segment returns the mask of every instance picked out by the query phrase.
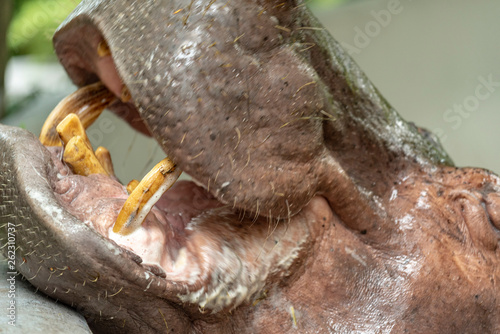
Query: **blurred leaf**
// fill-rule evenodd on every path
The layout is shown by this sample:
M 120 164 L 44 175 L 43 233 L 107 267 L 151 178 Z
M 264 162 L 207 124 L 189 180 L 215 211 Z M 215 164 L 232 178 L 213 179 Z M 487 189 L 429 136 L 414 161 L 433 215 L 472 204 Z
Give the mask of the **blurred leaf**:
M 7 41 L 11 54 L 15 55 L 36 54 L 43 54 L 48 55 L 53 53 L 51 39 L 55 30 L 64 19 L 76 6 L 81 0 L 27 0 L 21 1 L 15 0 L 15 13 L 9 29 Z
M 321 8 L 331 8 L 347 2 L 352 1 L 353 0 L 310 0 L 310 2 L 308 3 L 310 7 Z

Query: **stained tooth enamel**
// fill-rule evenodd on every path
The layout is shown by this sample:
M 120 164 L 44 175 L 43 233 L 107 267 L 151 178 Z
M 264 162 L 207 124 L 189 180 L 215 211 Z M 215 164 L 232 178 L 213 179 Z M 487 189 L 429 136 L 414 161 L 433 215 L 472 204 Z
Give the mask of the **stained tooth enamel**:
M 98 82 L 79 89 L 61 101 L 53 110 L 46 120 L 42 128 L 41 133 L 39 138 L 43 145 L 48 146 L 62 146 L 57 132 L 56 127 L 65 117 L 72 113 L 76 114 L 80 120 L 84 129 L 88 128 L 97 118 L 108 105 L 116 99 L 115 95 L 107 89 L 103 83 Z
M 65 146 L 63 157 L 63 161 L 70 166 L 75 174 L 86 176 L 93 174 L 100 174 L 107 175 L 106 171 L 103 168 L 92 150 L 85 141 L 82 137 L 77 135 L 71 138 Z
M 111 176 L 115 176 L 114 169 L 109 150 L 101 146 L 96 149 L 95 153 L 96 157 L 100 163 L 107 173 L 107 174 Z
M 106 41 L 102 40 L 98 45 L 97 49 L 97 53 L 99 57 L 103 57 L 110 56 L 111 54 L 111 50 L 110 52 L 109 46 Z
M 56 130 L 64 144 L 66 146 L 71 139 L 76 136 L 80 136 L 90 149 L 91 145 L 84 128 L 78 117 L 72 113 L 67 116 L 57 125 Z
M 131 99 L 131 95 L 129 90 L 127 86 L 124 85 L 122 89 L 120 98 L 122 102 L 126 103 L 130 101 Z
M 125 203 L 122 208 L 113 227 L 113 232 L 123 235 L 129 234 L 136 230 L 142 223 L 154 205 L 167 190 L 175 183 L 181 172 L 170 159 L 165 158 L 150 171 L 134 189 Z
M 137 186 L 139 183 L 139 181 L 134 179 L 135 180 L 132 180 L 128 183 L 126 188 L 129 195 L 130 195 Z

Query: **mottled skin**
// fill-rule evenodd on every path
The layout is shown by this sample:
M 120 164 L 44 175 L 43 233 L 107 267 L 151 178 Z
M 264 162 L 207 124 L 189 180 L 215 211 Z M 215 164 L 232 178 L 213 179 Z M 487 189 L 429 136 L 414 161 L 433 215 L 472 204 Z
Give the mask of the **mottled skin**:
M 288 235 L 290 241 L 306 239 L 290 268 L 266 277 L 265 287 L 242 304 L 215 312 L 202 312 L 196 304 L 180 302 L 178 293 L 195 288 L 155 276 L 150 280 L 132 254 L 118 249 L 65 212 L 50 218 L 33 189 L 53 200 L 49 174 L 54 172 L 47 151 L 24 131 L 0 126 L 1 157 L 0 174 L 1 193 L 0 222 L 18 224 L 18 270 L 43 292 L 79 309 L 96 331 L 152 332 L 211 333 L 405 333 L 500 333 L 499 247 L 500 229 L 500 179 L 481 169 L 456 169 L 439 145 L 399 117 L 334 40 L 318 24 L 300 0 L 280 2 L 258 0 L 208 1 L 116 1 L 84 1 L 55 34 L 54 44 L 58 56 L 75 83 L 81 86 L 102 79 L 118 96 L 124 82 L 132 92 L 133 102 L 116 104 L 113 109 L 140 131 L 152 134 L 179 166 L 212 192 L 221 202 L 231 204 L 222 211 L 207 213 L 206 221 L 232 220 L 240 233 L 261 233 L 272 221 L 277 235 Z M 94 50 L 102 39 L 108 42 L 113 57 L 99 58 Z M 296 322 L 291 318 L 291 306 L 295 311 Z

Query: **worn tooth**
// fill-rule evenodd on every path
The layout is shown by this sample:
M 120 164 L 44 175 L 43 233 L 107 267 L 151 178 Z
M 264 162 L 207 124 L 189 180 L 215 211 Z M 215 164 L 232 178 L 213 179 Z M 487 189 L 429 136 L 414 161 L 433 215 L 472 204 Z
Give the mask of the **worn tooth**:
M 112 231 L 124 235 L 129 234 L 136 230 L 142 223 L 154 205 L 167 190 L 175 183 L 181 172 L 170 159 L 165 158 L 150 171 L 134 189 L 123 206 L 118 216 Z
M 111 55 L 111 51 L 107 42 L 103 40 L 98 44 L 97 51 L 99 57 L 104 57 L 109 56 Z
M 63 161 L 70 166 L 75 174 L 86 176 L 93 174 L 100 174 L 107 175 L 107 173 L 100 163 L 92 150 L 81 136 L 76 135 L 69 140 L 65 147 L 63 157 Z
M 123 103 L 126 103 L 130 101 L 132 96 L 127 86 L 123 85 L 120 98 Z
M 92 150 L 92 146 L 85 132 L 85 130 L 79 118 L 74 114 L 69 114 L 57 125 L 56 129 L 65 147 L 65 151 L 63 157 L 64 161 L 70 165 L 75 173 L 80 175 L 103 174 L 114 176 L 114 171 L 109 151 L 103 147 L 99 147 L 94 154 Z
M 111 176 L 115 176 L 114 169 L 109 150 L 101 146 L 96 149 L 95 154 L 95 155 L 102 166 L 107 173 L 107 174 Z
M 57 132 L 56 127 L 68 114 L 73 113 L 77 115 L 85 129 L 89 127 L 97 118 L 108 105 L 116 99 L 115 95 L 110 91 L 106 87 L 102 82 L 98 82 L 79 89 L 61 101 L 54 109 L 48 117 L 42 128 L 40 136 L 40 141 L 47 146 L 62 146 Z
M 126 188 L 129 195 L 130 195 L 137 186 L 139 183 L 139 181 L 134 179 L 135 180 L 132 180 L 128 183 Z
M 80 136 L 90 149 L 92 147 L 90 142 L 87 136 L 84 128 L 80 120 L 77 115 L 72 113 L 68 115 L 57 125 L 56 130 L 60 138 L 64 144 L 65 147 L 71 139 L 76 136 Z

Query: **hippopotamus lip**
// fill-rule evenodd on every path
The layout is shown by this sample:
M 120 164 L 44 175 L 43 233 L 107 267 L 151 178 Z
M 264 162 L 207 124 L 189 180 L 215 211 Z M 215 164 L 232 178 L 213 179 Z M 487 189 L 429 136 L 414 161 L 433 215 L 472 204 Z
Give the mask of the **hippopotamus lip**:
M 12 173 L 5 187 L 15 193 L 15 197 L 20 199 L 16 206 L 22 210 L 23 223 L 27 230 L 33 229 L 32 238 L 36 240 L 38 235 L 46 236 L 37 243 L 43 247 L 47 246 L 59 250 L 60 260 L 64 263 L 72 263 L 61 268 L 50 267 L 51 271 L 67 270 L 74 274 L 80 273 L 79 267 L 96 268 L 97 263 L 105 263 L 108 270 L 114 271 L 125 280 L 135 280 L 140 284 L 147 284 L 147 279 L 144 275 L 145 269 L 136 265 L 140 261 L 136 255 L 119 247 L 114 243 L 108 241 L 84 224 L 61 206 L 49 181 L 57 177 L 50 153 L 38 140 L 34 135 L 23 129 L 5 126 L 0 124 L 0 138 L 7 159 L 3 164 L 8 164 Z M 48 279 L 44 270 L 34 261 L 29 259 L 39 257 L 41 252 L 35 247 L 33 251 L 25 255 L 24 266 L 20 270 L 30 282 L 36 285 L 45 283 Z M 100 273 L 91 269 L 84 274 L 85 277 L 92 276 L 96 281 L 101 278 Z M 167 291 L 170 283 L 164 281 L 158 286 L 151 287 L 153 291 L 161 287 Z M 50 263 L 51 257 L 47 257 L 43 262 Z M 74 285 L 69 278 L 69 285 Z

